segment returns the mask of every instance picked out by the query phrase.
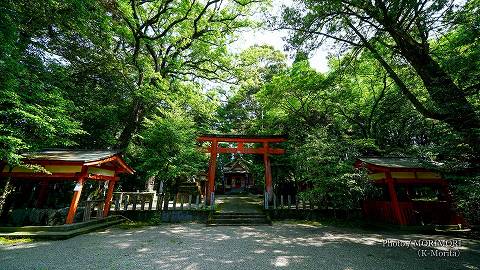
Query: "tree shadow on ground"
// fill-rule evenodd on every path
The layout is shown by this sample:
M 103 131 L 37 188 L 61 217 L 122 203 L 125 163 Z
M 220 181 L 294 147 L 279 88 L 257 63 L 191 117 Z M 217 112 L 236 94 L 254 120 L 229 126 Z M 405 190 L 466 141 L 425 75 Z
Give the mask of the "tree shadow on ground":
M 480 264 L 480 241 L 461 239 L 460 257 L 418 257 L 416 249 L 404 247 L 384 247 L 383 240 L 452 239 L 444 236 L 408 235 L 389 233 L 383 234 L 366 231 L 359 229 L 299 224 L 278 223 L 273 226 L 241 227 L 206 227 L 202 224 L 181 224 L 153 226 L 128 230 L 114 228 L 62 241 L 41 242 L 12 246 L 0 246 L 0 269 L 95 269 L 99 268 L 106 269 L 270 269 L 275 268 L 300 269 L 477 269 Z

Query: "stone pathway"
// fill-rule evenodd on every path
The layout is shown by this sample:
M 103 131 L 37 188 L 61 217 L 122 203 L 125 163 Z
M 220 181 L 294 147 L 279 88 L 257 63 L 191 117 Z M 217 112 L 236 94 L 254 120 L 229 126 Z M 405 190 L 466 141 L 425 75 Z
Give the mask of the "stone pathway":
M 259 195 L 252 195 L 248 196 L 244 195 L 218 195 L 216 199 L 216 203 L 218 204 L 218 208 L 220 213 L 262 213 L 262 207 L 263 197 Z
M 325 226 L 315 226 L 304 224 L 276 223 L 272 226 L 248 227 L 207 227 L 203 224 L 174 224 L 139 228 L 126 230 L 115 228 L 79 236 L 66 240 L 27 243 L 14 245 L 0 245 L 0 269 L 5 270 L 28 269 L 166 269 L 209 269 L 297 269 L 306 270 L 313 269 L 372 270 L 381 269 L 408 270 L 412 269 L 431 270 L 480 269 L 480 242 L 466 239 L 456 239 L 461 241 L 459 257 L 418 257 L 418 249 L 403 247 L 388 247 L 383 244 L 383 240 L 430 240 L 453 239 L 443 236 L 389 234 L 356 229 Z

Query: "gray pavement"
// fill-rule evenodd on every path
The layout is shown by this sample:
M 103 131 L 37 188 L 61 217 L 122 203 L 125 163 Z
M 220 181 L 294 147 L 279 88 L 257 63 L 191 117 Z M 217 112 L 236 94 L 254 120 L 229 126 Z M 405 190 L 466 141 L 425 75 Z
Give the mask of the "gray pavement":
M 272 226 L 244 227 L 207 227 L 203 224 L 174 224 L 139 228 L 126 230 L 118 228 L 114 228 L 75 237 L 67 240 L 26 243 L 14 245 L 0 245 L 0 269 L 6 270 L 11 269 L 274 269 L 353 269 L 430 269 L 434 270 L 449 269 L 480 269 L 480 241 L 462 239 L 459 257 L 418 257 L 416 249 L 404 247 L 383 247 L 383 240 L 453 239 L 443 236 L 381 234 L 358 229 L 317 226 L 302 224 L 276 223 Z

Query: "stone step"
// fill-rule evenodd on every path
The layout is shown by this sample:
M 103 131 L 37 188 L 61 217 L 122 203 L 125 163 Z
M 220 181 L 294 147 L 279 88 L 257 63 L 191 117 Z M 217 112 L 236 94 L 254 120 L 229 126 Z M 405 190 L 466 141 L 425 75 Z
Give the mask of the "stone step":
M 265 218 L 265 215 L 263 214 L 258 214 L 244 215 L 226 214 L 216 214 L 212 217 L 216 219 L 219 218 L 236 218 L 240 219 L 245 218 Z
M 61 226 L 33 226 L 37 229 L 28 231 L 22 230 L 11 232 L 0 232 L 0 237 L 17 238 L 47 239 L 54 240 L 67 239 L 78 235 L 87 233 L 119 224 L 125 221 L 125 219 L 120 217 L 113 217 L 100 220 L 100 222 L 92 222 L 81 224 L 82 226 L 69 230 L 65 230 L 61 229 L 55 231 L 50 228 L 47 230 L 42 230 L 42 227 L 59 227 Z M 79 225 L 79 223 L 75 225 Z
M 224 214 L 241 215 L 263 215 L 266 213 L 260 212 L 214 212 L 214 214 Z
M 257 215 L 265 215 L 264 213 L 260 212 L 244 212 L 240 213 L 230 212 L 215 212 L 214 215 L 233 215 L 240 216 Z
M 256 212 L 250 213 L 214 213 L 211 217 L 207 222 L 207 226 L 237 226 L 258 225 L 271 225 L 271 222 L 265 214 Z
M 23 226 L 13 227 L 15 226 L 9 227 L 0 227 L 0 233 L 15 232 L 26 232 L 47 231 L 51 231 L 55 232 L 62 231 L 69 231 L 81 228 L 82 227 L 91 226 L 96 224 L 103 223 L 116 220 L 124 220 L 121 216 L 114 215 L 103 219 L 93 219 L 89 221 L 85 222 L 81 222 L 70 224 L 59 225 L 49 226 Z
M 262 217 L 264 218 L 250 218 L 236 219 L 228 218 L 230 219 L 225 218 L 221 219 L 212 219 L 211 221 L 215 223 L 228 224 L 247 223 L 267 223 L 267 222 L 266 218 Z
M 256 224 L 246 223 L 228 224 L 211 223 L 207 223 L 206 227 L 207 225 L 208 227 L 221 226 L 269 226 L 272 224 L 266 223 L 260 223 Z

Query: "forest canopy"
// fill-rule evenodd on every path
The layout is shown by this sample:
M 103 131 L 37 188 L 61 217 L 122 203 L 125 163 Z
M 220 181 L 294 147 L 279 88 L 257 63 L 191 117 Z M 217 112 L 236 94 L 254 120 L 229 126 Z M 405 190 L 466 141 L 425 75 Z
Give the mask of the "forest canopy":
M 137 172 L 133 178 L 123 179 L 122 188 L 134 190 L 143 188 L 145 182 L 151 178 L 171 184 L 186 181 L 207 169 L 207 156 L 197 151 L 196 137 L 203 133 L 258 134 L 288 134 L 287 154 L 272 159 L 275 187 L 280 189 L 282 183 L 309 183 L 311 190 L 301 195 L 335 207 L 355 207 L 368 187 L 362 172 L 353 168 L 354 161 L 361 156 L 407 156 L 442 163 L 442 173 L 453 181 L 456 199 L 463 209 L 479 209 L 480 181 L 478 166 L 480 157 L 480 1 L 387 1 L 341 0 L 321 1 L 299 0 L 283 7 L 281 16 L 267 15 L 264 21 L 258 19 L 276 2 L 256 0 L 151 0 L 68 0 L 22 1 L 5 0 L 0 3 L 0 154 L 3 164 L 21 165 L 21 153 L 47 148 L 88 149 L 120 149 Z M 258 44 L 241 51 L 232 50 L 230 44 L 244 31 L 260 27 L 288 30 L 288 52 L 282 52 L 269 45 Z M 325 49 L 325 44 L 335 44 L 328 60 L 329 70 L 323 73 L 312 68 L 309 58 L 316 49 Z M 263 184 L 261 164 L 255 156 L 247 157 L 251 162 L 259 185 Z M 220 167 L 233 157 L 228 156 L 219 161 Z M 479 219 L 478 211 L 466 214 Z

